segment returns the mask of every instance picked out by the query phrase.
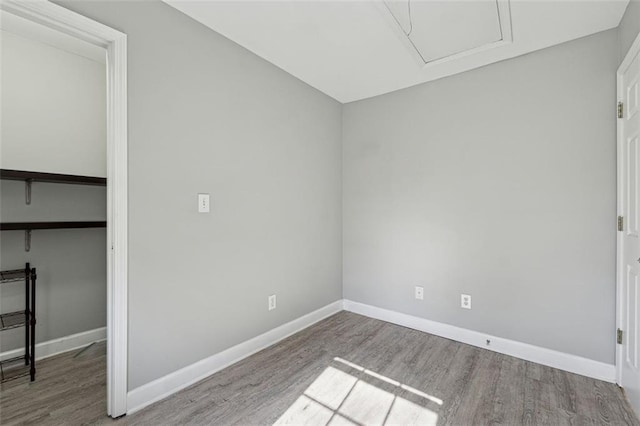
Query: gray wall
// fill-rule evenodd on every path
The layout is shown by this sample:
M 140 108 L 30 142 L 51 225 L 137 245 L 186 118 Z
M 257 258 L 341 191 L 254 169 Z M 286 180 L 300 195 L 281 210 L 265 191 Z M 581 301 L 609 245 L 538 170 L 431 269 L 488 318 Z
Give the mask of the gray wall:
M 129 384 L 130 390 L 250 338 L 341 298 L 341 105 L 293 77 L 161 2 L 87 2 L 61 1 L 62 5 L 128 34 L 129 140 Z M 197 192 L 210 192 L 212 213 L 197 214 Z M 278 308 L 268 313 L 266 297 L 274 292 L 278 297 Z
M 25 262 L 30 262 L 38 271 L 36 302 L 37 323 L 36 334 L 37 343 L 106 326 L 106 229 L 92 229 L 64 230 L 32 230 L 32 243 L 30 252 L 25 252 L 25 239 L 23 231 L 3 231 L 0 236 L 0 266 L 1 270 L 23 268 Z M 41 183 L 34 183 L 32 187 L 32 203 L 28 207 L 25 203 L 25 184 L 20 182 L 0 181 L 0 220 L 9 222 L 30 221 L 106 220 L 106 192 L 104 187 L 95 187 Z M 20 283 L 0 285 L 0 312 L 8 312 L 24 309 L 24 288 Z M 0 352 L 18 348 L 24 345 L 24 328 L 3 332 L 0 342 Z
M 106 177 L 106 62 L 99 62 L 63 49 L 71 49 L 65 45 L 57 47 L 26 37 L 35 37 L 24 28 L 22 36 L 16 28 L 17 34 L 0 29 L 0 115 L 2 123 L 0 127 L 1 168 Z
M 617 63 L 617 31 L 612 30 L 468 72 L 386 95 L 345 105 L 343 117 L 343 160 L 344 298 L 610 363 L 614 363 L 615 261 L 615 119 L 612 109 L 615 102 L 615 71 Z M 473 310 L 460 309 L 460 293 L 471 294 Z M 413 291 L 415 285 L 425 286 L 425 301 L 415 301 Z
M 619 49 L 620 53 L 619 62 L 621 62 L 631 46 L 640 31 L 640 0 L 631 0 L 628 5 L 624 15 L 618 28 L 619 40 Z
M 100 176 L 104 176 L 106 168 L 106 150 L 105 65 L 59 48 L 2 30 L 0 34 L 1 89 L 0 94 L 0 164 L 2 168 Z M 36 342 L 42 342 L 106 326 L 106 229 L 32 231 L 32 250 L 25 253 L 24 231 L 0 232 L 0 269 L 24 268 L 25 262 L 30 262 L 38 271 L 36 306 L 37 319 Z M 25 205 L 25 184 L 20 182 L 0 181 L 0 220 L 9 222 L 44 221 L 106 220 L 106 188 L 38 183 L 32 185 L 32 205 Z M 22 285 L 15 283 L 0 286 L 0 313 L 24 309 L 24 290 Z M 0 338 L 0 352 L 24 347 L 23 328 L 4 332 Z

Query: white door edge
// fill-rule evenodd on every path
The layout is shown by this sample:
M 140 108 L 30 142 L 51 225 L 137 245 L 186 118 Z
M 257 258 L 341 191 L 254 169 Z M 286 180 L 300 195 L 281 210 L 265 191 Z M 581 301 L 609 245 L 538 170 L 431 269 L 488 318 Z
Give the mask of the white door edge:
M 622 307 L 623 297 L 622 293 L 623 263 L 623 233 L 616 231 L 617 238 L 616 263 L 616 328 L 623 329 Z M 623 120 L 617 119 L 617 216 L 624 216 L 623 205 L 622 165 L 623 159 Z M 617 71 L 616 76 L 617 91 L 616 93 L 618 102 L 624 98 L 623 85 L 623 76 L 635 57 L 640 53 L 640 35 L 639 33 L 634 42 L 625 56 Z M 616 383 L 623 387 L 622 376 L 622 355 L 621 346 L 616 344 L 615 356 L 616 372 Z M 611 106 L 613 112 L 616 106 Z

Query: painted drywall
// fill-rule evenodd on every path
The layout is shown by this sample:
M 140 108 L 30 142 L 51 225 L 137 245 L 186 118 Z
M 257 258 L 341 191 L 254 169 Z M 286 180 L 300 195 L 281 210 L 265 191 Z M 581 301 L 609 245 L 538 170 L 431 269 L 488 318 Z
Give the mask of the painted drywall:
M 619 44 L 619 50 L 620 54 L 619 61 L 621 63 L 632 44 L 635 40 L 640 32 L 640 0 L 631 0 L 629 3 L 618 28 Z
M 30 170 L 106 177 L 106 73 L 104 64 L 70 52 L 5 31 L 0 31 L 0 83 L 1 89 L 0 115 L 2 122 L 0 129 L 0 167 L 7 169 Z
M 165 4 L 157 2 L 61 1 L 62 5 L 123 32 L 128 35 L 129 208 L 129 389 L 135 388 L 315 310 L 341 298 L 341 105 L 295 78 Z M 211 214 L 197 214 L 197 196 L 199 192 L 211 194 Z M 269 294 L 277 294 L 277 309 L 269 312 L 266 307 Z
M 612 30 L 434 82 L 343 106 L 343 219 L 344 239 L 343 282 L 345 299 L 355 301 L 612 364 L 614 360 L 615 300 L 615 151 L 615 71 L 617 64 L 617 31 Z M 460 309 L 460 293 L 472 295 L 472 310 Z M 424 302 L 413 299 L 415 285 L 424 286 Z
M 55 47 L 5 32 L 0 32 L 1 86 L 0 97 L 1 117 L 0 162 L 3 168 L 105 176 L 106 159 L 105 69 L 104 65 Z M 32 231 L 31 251 L 25 252 L 25 235 L 23 231 L 2 231 L 0 238 L 0 270 L 23 268 L 28 261 L 37 269 L 36 311 L 37 315 L 36 342 L 43 342 L 106 326 L 106 229 L 101 229 Z M 32 183 L 32 204 L 25 204 L 25 183 L 13 181 L 0 181 L 0 220 L 4 222 L 106 220 L 106 192 L 104 187 Z M 24 309 L 24 289 L 21 283 L 0 285 L 0 313 Z M 24 346 L 24 328 L 3 332 L 0 342 L 0 353 Z
M 25 236 L 23 231 L 2 231 L 0 238 L 0 268 L 4 270 L 22 268 L 27 261 L 37 269 L 36 311 L 37 315 L 36 342 L 42 342 L 106 326 L 106 230 L 102 228 L 93 229 L 61 230 L 32 230 L 31 251 L 25 252 Z M 39 183 L 32 183 L 32 205 L 25 205 L 25 183 L 10 181 L 0 181 L 0 219 L 7 222 L 24 221 L 42 221 L 105 220 L 106 210 L 106 192 L 104 187 L 96 187 Z M 24 286 L 21 282 L 0 285 L 0 312 L 9 312 L 24 309 Z M 3 332 L 0 342 L 0 353 L 24 346 L 24 328 Z

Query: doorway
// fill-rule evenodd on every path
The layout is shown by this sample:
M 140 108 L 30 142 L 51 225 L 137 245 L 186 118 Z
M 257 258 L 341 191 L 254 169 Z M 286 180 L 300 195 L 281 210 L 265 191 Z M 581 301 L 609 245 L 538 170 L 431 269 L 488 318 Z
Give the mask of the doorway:
M 10 14 L 44 26 L 106 50 L 106 184 L 107 212 L 106 216 L 107 290 L 107 334 L 107 414 L 113 417 L 118 417 L 127 413 L 127 290 L 128 286 L 127 273 L 127 219 L 128 215 L 127 200 L 127 67 L 126 54 L 127 40 L 125 34 L 47 1 L 37 2 L 26 2 L 11 0 L 1 0 L 0 5 L 0 15 Z

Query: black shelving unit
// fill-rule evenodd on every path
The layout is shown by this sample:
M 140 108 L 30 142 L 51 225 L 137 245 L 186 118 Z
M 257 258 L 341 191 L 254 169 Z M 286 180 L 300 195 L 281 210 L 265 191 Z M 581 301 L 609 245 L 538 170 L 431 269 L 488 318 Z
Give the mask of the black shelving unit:
M 0 361 L 0 382 L 4 382 L 29 375 L 31 381 L 34 381 L 36 372 L 35 363 L 35 337 L 36 315 L 36 268 L 31 268 L 28 262 L 23 269 L 5 271 L 0 271 L 0 285 L 4 285 L 24 281 L 25 301 L 25 306 L 24 310 L 0 314 L 0 332 L 21 327 L 25 327 L 25 338 L 24 355 Z

